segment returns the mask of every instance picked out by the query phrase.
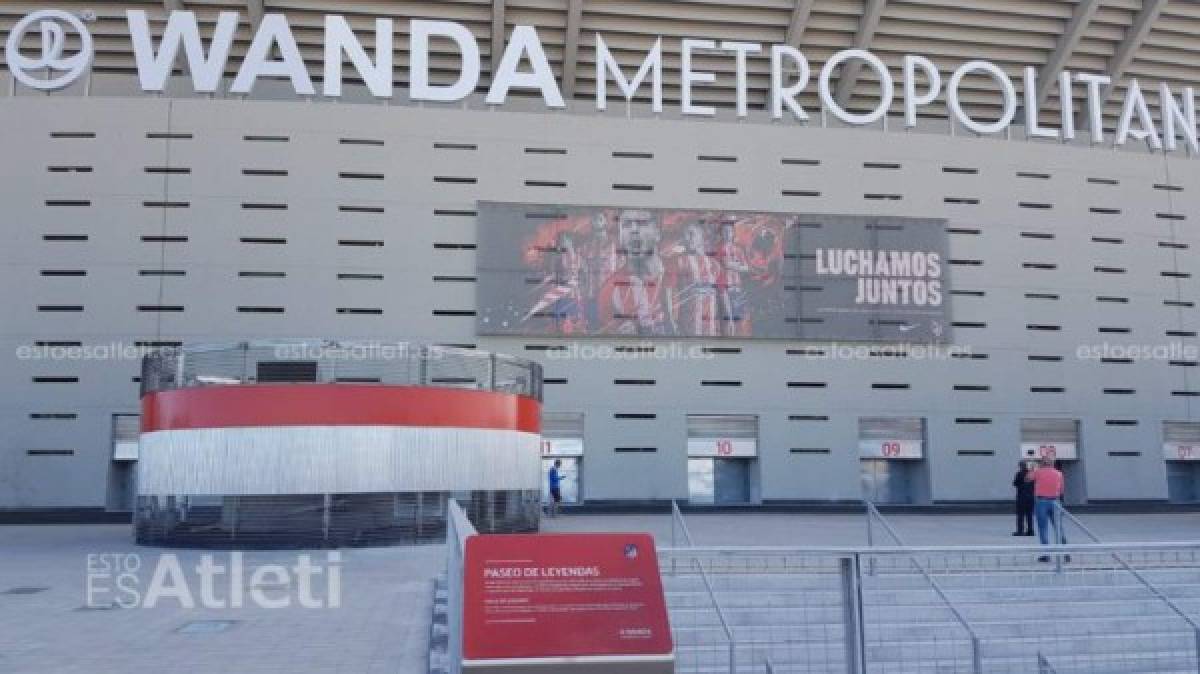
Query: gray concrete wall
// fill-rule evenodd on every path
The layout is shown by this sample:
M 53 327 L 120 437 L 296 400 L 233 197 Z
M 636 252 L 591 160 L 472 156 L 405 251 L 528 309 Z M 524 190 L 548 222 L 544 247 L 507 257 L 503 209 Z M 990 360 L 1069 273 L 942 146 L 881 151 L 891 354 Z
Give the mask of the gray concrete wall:
M 761 487 L 764 500 L 858 498 L 857 417 L 865 415 L 925 416 L 933 500 L 1006 499 L 1023 416 L 1078 417 L 1089 499 L 1161 499 L 1167 496 L 1160 421 L 1200 419 L 1197 378 L 1194 367 L 1156 359 L 1117 365 L 1075 358 L 1079 344 L 1195 345 L 1200 313 L 1163 302 L 1196 300 L 1198 280 L 1162 277 L 1161 272 L 1197 270 L 1198 162 L 1182 157 L 996 139 L 759 124 L 367 105 L 117 98 L 0 97 L 0 390 L 0 507 L 104 505 L 112 413 L 137 412 L 136 360 L 43 361 L 18 359 L 17 348 L 40 341 L 232 340 L 294 336 L 424 340 L 477 346 L 543 360 L 548 378 L 546 409 L 586 413 L 585 498 L 594 499 L 686 498 L 686 413 L 752 413 L 760 416 Z M 560 343 L 552 338 L 476 338 L 473 317 L 434 316 L 434 310 L 475 308 L 474 283 L 434 281 L 434 275 L 474 275 L 473 251 L 434 249 L 434 243 L 474 243 L 476 200 L 947 217 L 950 233 L 951 258 L 981 260 L 982 266 L 951 266 L 952 287 L 986 294 L 953 296 L 954 321 L 987 323 L 985 328 L 957 327 L 953 342 L 987 359 L 834 361 L 786 354 L 800 343 L 738 340 L 718 344 L 742 349 L 705 360 L 562 361 L 526 347 Z M 287 245 L 242 244 L 242 237 L 283 237 Z M 655 386 L 614 386 L 621 377 L 654 378 Z M 47 234 L 87 234 L 87 242 L 45 241 Z M 282 314 L 241 313 L 238 306 L 285 307 Z M 704 379 L 740 379 L 740 388 L 700 386 Z M 39 312 L 39 305 L 83 305 L 82 312 Z M 383 180 L 339 179 L 339 172 L 382 173 Z M 286 278 L 242 278 L 242 271 L 283 271 Z M 652 191 L 614 191 L 614 182 L 653 185 Z M 138 311 L 139 304 L 184 306 L 181 312 Z M 654 420 L 614 419 L 616 412 L 657 413 Z M 788 381 L 827 381 L 825 389 L 788 388 Z M 529 187 L 528 180 L 566 180 L 567 188 Z M 338 280 L 343 273 L 384 274 L 384 280 Z M 382 247 L 339 246 L 342 239 L 384 241 Z M 78 383 L 34 383 L 43 376 L 78 376 Z M 909 390 L 872 390 L 872 382 L 908 383 Z M 162 234 L 188 236 L 184 243 L 142 242 Z M 37 449 L 71 449 L 74 456 L 30 456 Z M 382 315 L 339 314 L 337 308 L 378 308 Z M 649 160 L 614 158 L 613 151 L 653 153 Z M 85 270 L 86 276 L 43 276 L 43 270 Z M 702 162 L 699 155 L 735 155 L 737 162 Z M 384 207 L 384 213 L 347 212 L 338 206 Z M 818 190 L 818 197 L 784 197 L 783 190 Z M 52 138 L 54 132 L 91 132 L 95 138 Z M 48 206 L 47 200 L 88 200 L 87 206 Z M 783 157 L 820 160 L 816 166 L 782 164 Z M 287 210 L 245 209 L 251 203 L 287 204 Z M 191 173 L 147 173 L 147 167 L 189 168 Z M 244 175 L 245 170 L 287 170 L 287 176 Z M 286 143 L 245 141 L 254 135 L 287 137 Z M 1062 325 L 1058 332 L 1028 331 L 1027 324 Z M 435 182 L 442 176 L 476 178 L 473 184 Z M 1025 263 L 1056 262 L 1054 271 L 1022 268 Z M 1062 355 L 1061 362 L 1032 362 L 1029 355 Z M 700 193 L 703 187 L 737 188 L 737 194 Z M 160 269 L 184 271 L 184 276 L 140 276 Z M 865 168 L 864 162 L 897 163 L 898 170 Z M 653 447 L 654 453 L 617 453 L 619 447 Z M 1031 393 L 1039 386 L 1063 386 L 1066 393 Z M 91 172 L 50 172 L 58 166 L 91 167 Z M 382 141 L 383 145 L 341 144 L 342 138 Z M 562 148 L 566 154 L 527 153 L 526 148 Z M 1058 293 L 1058 300 L 1028 299 L 1025 293 Z M 792 453 L 791 448 L 828 448 L 829 454 Z M 829 416 L 827 421 L 789 421 L 794 415 Z M 901 200 L 867 200 L 871 193 L 898 194 Z M 435 143 L 468 144 L 476 149 L 437 149 Z M 1021 232 L 1053 233 L 1054 239 L 1022 238 Z M 946 173 L 944 167 L 977 168 L 976 174 Z M 1096 296 L 1128 297 L 1128 303 L 1097 302 Z M 1096 266 L 1123 267 L 1124 274 L 1097 273 Z M 988 386 L 988 391 L 955 391 L 955 385 Z M 76 414 L 74 419 L 34 419 L 47 414 Z M 1160 241 L 1190 244 L 1188 249 L 1161 248 Z M 1048 180 L 1019 177 L 1018 172 L 1046 173 Z M 1137 420 L 1137 426 L 1110 426 L 1109 420 Z M 1100 334 L 1111 327 L 1132 329 L 1132 334 Z M 1167 183 L 1184 187 L 1177 193 L 1154 188 Z M 1021 207 L 1020 202 L 1050 204 L 1046 210 Z M 1093 242 L 1092 237 L 1119 238 L 1120 244 Z M 191 137 L 147 137 L 163 131 Z M 1091 208 L 1120 208 L 1115 216 Z

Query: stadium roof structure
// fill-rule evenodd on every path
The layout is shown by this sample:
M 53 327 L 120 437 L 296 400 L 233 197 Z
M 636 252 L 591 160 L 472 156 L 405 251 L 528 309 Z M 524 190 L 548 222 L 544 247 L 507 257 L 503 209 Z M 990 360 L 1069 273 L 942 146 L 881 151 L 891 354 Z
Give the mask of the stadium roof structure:
M 654 0 L 445 0 L 424 2 L 396 0 L 134 0 L 125 2 L 63 0 L 45 3 L 10 1 L 0 4 L 0 40 L 28 12 L 49 7 L 82 13 L 93 19 L 90 28 L 96 43 L 95 71 L 106 73 L 135 73 L 125 14 L 126 9 L 146 9 L 158 35 L 170 10 L 193 10 L 207 34 L 221 11 L 238 11 L 241 16 L 227 75 L 231 78 L 264 13 L 283 13 L 287 18 L 315 81 L 321 79 L 323 15 L 344 15 L 364 45 L 373 50 L 375 18 L 395 18 L 395 79 L 400 87 L 408 82 L 408 18 L 447 20 L 467 25 L 480 44 L 483 72 L 478 89 L 486 91 L 508 35 L 517 24 L 535 26 L 567 99 L 594 99 L 597 32 L 627 73 L 634 73 L 657 38 L 662 37 L 665 102 L 678 103 L 680 92 L 680 39 L 694 38 L 764 44 L 764 51 L 748 60 L 749 107 L 765 108 L 770 85 L 768 44 L 788 44 L 804 52 L 815 74 L 832 54 L 848 48 L 863 48 L 882 58 L 900 82 L 903 56 L 914 53 L 930 58 L 946 76 L 965 61 L 983 58 L 1005 69 L 1022 95 L 1024 67 L 1036 67 L 1041 117 L 1046 126 L 1057 126 L 1059 115 L 1057 76 L 1063 70 L 1109 75 L 1113 80 L 1104 109 L 1106 127 L 1115 124 L 1130 76 L 1140 78 L 1147 93 L 1164 81 L 1176 92 L 1200 82 L 1200 3 L 1195 0 Z M 714 83 L 695 85 L 696 102 L 730 108 L 735 103 L 734 59 L 726 52 L 696 54 L 692 68 L 718 73 Z M 879 80 L 873 71 L 855 60 L 839 69 L 835 99 L 849 110 L 870 110 L 879 100 Z M 960 93 L 964 108 L 981 117 L 999 117 L 1002 102 L 993 82 L 980 75 L 965 79 Z M 432 44 L 431 63 L 434 79 L 454 80 L 460 60 L 452 42 Z M 807 108 L 818 109 L 816 86 L 809 86 L 797 99 Z M 1076 112 L 1086 109 L 1086 88 L 1077 83 L 1073 90 Z M 922 107 L 922 116 L 946 117 L 944 104 Z M 902 115 L 902 102 L 897 95 L 890 114 Z M 352 82 L 357 74 L 347 66 L 345 77 Z M 638 97 L 648 99 L 648 90 L 639 90 Z M 620 95 L 611 81 L 611 94 Z

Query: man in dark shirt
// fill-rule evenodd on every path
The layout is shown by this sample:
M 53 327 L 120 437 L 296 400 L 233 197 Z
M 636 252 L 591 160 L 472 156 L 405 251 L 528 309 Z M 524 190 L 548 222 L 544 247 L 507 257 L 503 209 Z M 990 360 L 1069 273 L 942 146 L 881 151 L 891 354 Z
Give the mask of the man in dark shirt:
M 1018 465 L 1017 471 L 1013 479 L 1012 484 L 1015 489 L 1016 529 L 1012 536 L 1034 536 L 1033 523 L 1035 503 L 1034 492 L 1034 482 L 1032 478 L 1032 473 L 1023 460 Z

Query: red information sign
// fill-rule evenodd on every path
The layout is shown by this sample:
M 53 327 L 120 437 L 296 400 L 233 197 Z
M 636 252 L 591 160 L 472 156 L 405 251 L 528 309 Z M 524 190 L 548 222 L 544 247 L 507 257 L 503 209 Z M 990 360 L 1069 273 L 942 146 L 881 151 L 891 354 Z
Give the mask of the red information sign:
M 654 543 L 648 534 L 544 534 L 540 535 L 486 535 L 471 537 L 466 544 L 463 651 L 465 660 L 522 659 L 599 656 L 663 656 L 673 653 L 672 643 Z

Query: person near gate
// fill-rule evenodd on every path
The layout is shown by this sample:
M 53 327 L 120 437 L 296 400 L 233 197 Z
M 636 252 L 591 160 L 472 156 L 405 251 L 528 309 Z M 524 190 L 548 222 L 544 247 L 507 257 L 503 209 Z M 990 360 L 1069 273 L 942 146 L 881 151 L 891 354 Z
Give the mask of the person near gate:
M 1067 542 L 1062 527 L 1062 523 L 1059 511 L 1064 489 L 1064 479 L 1062 473 L 1054 467 L 1053 462 L 1047 458 L 1043 458 L 1038 469 L 1033 472 L 1035 503 L 1035 515 L 1041 545 L 1049 545 L 1049 527 L 1054 526 L 1056 542 L 1063 544 Z M 1050 557 L 1042 554 L 1037 561 L 1048 562 Z M 1065 560 L 1071 561 L 1068 555 Z
M 1034 536 L 1033 522 L 1035 502 L 1033 472 L 1028 464 L 1024 461 L 1019 461 L 1012 483 L 1015 493 L 1016 528 L 1012 536 Z
M 562 499 L 561 490 L 561 469 L 562 463 L 561 459 L 556 459 L 553 464 L 548 473 L 549 490 L 551 499 L 549 506 L 549 517 L 555 517 L 558 515 L 559 505 Z

